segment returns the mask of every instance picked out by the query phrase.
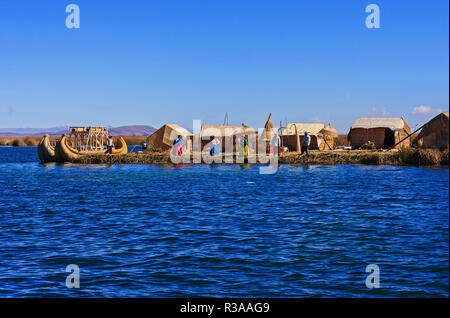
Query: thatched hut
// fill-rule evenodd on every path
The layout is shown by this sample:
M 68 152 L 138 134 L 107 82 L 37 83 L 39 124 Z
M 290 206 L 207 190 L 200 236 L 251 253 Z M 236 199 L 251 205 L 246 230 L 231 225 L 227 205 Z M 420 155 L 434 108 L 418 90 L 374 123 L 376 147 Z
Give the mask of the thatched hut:
M 165 124 L 147 138 L 147 142 L 149 146 L 154 147 L 161 148 L 162 150 L 166 150 L 170 149 L 173 145 L 174 140 L 176 139 L 178 135 L 181 135 L 184 141 L 184 146 L 187 151 L 190 151 L 192 148 L 192 142 L 193 134 L 186 129 L 176 124 Z
M 331 125 L 327 126 L 322 123 L 290 123 L 283 131 L 281 135 L 282 143 L 282 147 L 288 147 L 289 151 L 295 151 L 299 152 L 301 143 L 304 136 L 304 132 L 307 131 L 311 138 L 310 149 L 327 150 L 332 150 L 334 147 L 334 140 L 333 138 L 337 132 L 335 134 L 335 129 Z
M 438 115 L 425 124 L 417 138 L 423 148 L 449 148 L 449 112 L 445 112 Z
M 225 152 L 225 146 L 227 142 L 231 142 L 233 146 L 233 151 L 236 151 L 236 144 L 239 140 L 239 138 L 243 138 L 245 136 L 257 136 L 257 131 L 253 128 L 242 123 L 242 126 L 216 125 L 202 125 L 200 134 L 201 142 L 201 148 L 204 149 L 206 145 L 212 141 L 216 136 L 219 140 L 221 145 L 222 152 Z
M 232 133 L 238 138 L 242 138 L 245 136 L 250 137 L 254 137 L 256 138 L 258 133 L 256 129 L 253 128 L 242 123 L 242 125 Z
M 393 146 L 409 134 L 411 133 L 410 128 L 407 124 L 404 119 L 399 117 L 400 118 L 360 118 L 355 121 L 350 130 L 347 137 L 350 142 L 351 146 L 357 147 L 361 147 L 369 142 L 373 142 L 377 148 L 388 148 Z M 396 148 L 410 147 L 410 139 L 408 138 L 396 146 Z
M 329 123 L 326 127 L 322 129 L 319 133 L 323 136 L 324 144 L 323 150 L 330 150 L 334 149 L 335 145 L 334 142 L 335 140 L 339 135 L 336 129 Z

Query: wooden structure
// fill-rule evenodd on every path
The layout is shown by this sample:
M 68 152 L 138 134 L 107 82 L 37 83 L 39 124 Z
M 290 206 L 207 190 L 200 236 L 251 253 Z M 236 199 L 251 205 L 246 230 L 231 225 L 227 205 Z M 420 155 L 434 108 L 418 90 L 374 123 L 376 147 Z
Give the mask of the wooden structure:
M 90 126 L 86 127 L 69 127 L 68 142 L 71 148 L 80 151 L 96 151 L 103 150 L 105 144 L 108 137 L 108 127 L 101 127 Z
M 281 134 L 281 142 L 283 147 L 288 147 L 289 151 L 295 151 L 300 152 L 301 148 L 299 147 L 301 146 L 305 131 L 307 131 L 311 138 L 311 140 L 309 148 L 319 150 L 330 150 L 334 149 L 334 140 L 332 134 L 327 132 L 335 129 L 330 126 L 326 126 L 322 123 L 289 123 L 286 127 Z
M 193 134 L 186 129 L 176 124 L 165 124 L 147 138 L 147 143 L 152 147 L 160 148 L 165 151 L 171 149 L 173 145 L 174 140 L 181 134 L 183 141 L 183 147 L 186 151 L 190 152 L 192 149 L 192 144 Z
M 422 129 L 417 138 L 419 142 L 419 145 L 425 148 L 449 148 L 449 112 L 445 112 L 438 115 L 425 124 Z
M 395 148 L 401 148 L 410 147 L 410 138 L 405 138 L 411 133 L 410 128 L 407 124 L 404 119 L 399 117 L 400 118 L 360 118 L 355 121 L 350 130 L 347 136 L 351 146 L 357 147 L 361 147 L 369 142 L 373 142 L 377 148 L 392 148 L 395 144 Z M 398 143 L 398 142 L 404 139 L 402 142 Z

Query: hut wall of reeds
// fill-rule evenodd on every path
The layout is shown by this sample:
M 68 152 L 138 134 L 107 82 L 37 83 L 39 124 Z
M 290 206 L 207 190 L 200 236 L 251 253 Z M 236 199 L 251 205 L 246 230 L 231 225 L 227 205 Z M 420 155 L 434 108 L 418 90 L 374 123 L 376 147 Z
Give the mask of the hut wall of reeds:
M 360 147 L 369 142 L 373 142 L 377 148 L 387 148 L 391 147 L 405 137 L 411 132 L 409 127 L 403 118 L 359 118 L 353 124 L 347 136 L 351 146 Z M 410 140 L 409 138 L 396 146 L 396 148 L 406 148 L 410 147 Z
M 216 137 L 218 137 L 221 146 L 222 152 L 225 152 L 225 147 L 227 142 L 231 142 L 233 146 L 233 151 L 236 151 L 236 143 L 241 142 L 244 136 L 249 136 L 253 135 L 256 137 L 257 133 L 256 130 L 244 124 L 241 126 L 219 125 L 202 125 L 200 134 L 201 142 L 201 148 L 205 150 L 205 146 L 209 143 Z M 217 133 L 221 136 L 216 136 Z
M 438 115 L 429 121 L 422 129 L 417 138 L 420 140 L 422 147 L 427 148 L 449 148 L 449 112 L 445 112 Z
M 176 124 L 165 124 L 147 138 L 147 143 L 152 147 L 160 148 L 165 151 L 170 149 L 173 145 L 174 139 L 176 139 L 178 135 L 181 135 L 184 141 L 184 146 L 187 152 L 188 151 L 192 150 L 192 140 L 193 136 L 191 132 L 184 128 Z
M 323 150 L 332 150 L 334 147 L 334 139 L 329 136 L 324 136 L 322 132 L 326 126 L 322 123 L 290 123 L 283 131 L 281 135 L 282 143 L 283 147 L 288 147 L 289 151 L 300 151 L 299 147 L 302 143 L 305 131 L 307 131 L 311 138 L 310 149 Z

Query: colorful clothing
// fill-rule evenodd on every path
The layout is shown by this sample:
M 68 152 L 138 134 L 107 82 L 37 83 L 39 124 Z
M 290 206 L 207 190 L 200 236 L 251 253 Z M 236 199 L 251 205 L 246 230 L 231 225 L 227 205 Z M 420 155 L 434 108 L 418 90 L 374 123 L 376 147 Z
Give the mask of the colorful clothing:
M 244 138 L 244 156 L 248 156 L 249 152 L 248 139 L 248 138 L 246 135 Z
M 174 140 L 173 147 L 173 153 L 177 155 L 182 155 L 183 153 L 182 139 L 180 138 L 178 138 Z
M 220 153 L 220 148 L 219 146 L 220 142 L 218 138 L 216 138 L 211 142 L 212 146 L 210 150 L 210 154 L 211 156 L 215 155 L 219 155 Z

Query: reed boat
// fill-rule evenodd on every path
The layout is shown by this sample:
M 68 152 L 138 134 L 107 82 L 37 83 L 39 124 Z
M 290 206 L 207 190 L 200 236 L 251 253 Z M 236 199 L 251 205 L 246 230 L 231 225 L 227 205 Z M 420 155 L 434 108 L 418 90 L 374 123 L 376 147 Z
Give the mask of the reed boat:
M 69 145 L 68 140 L 65 133 L 58 141 L 55 147 L 55 152 L 56 158 L 62 161 L 69 162 L 79 158 L 82 156 L 93 154 L 104 154 L 107 150 L 87 150 L 81 151 L 73 148 Z M 127 149 L 127 145 L 123 137 L 119 137 L 116 145 L 112 151 L 112 154 L 115 155 L 126 154 L 128 150 Z
M 55 152 L 55 148 L 50 144 L 50 139 L 48 134 L 46 134 L 40 141 L 37 148 L 39 158 L 42 163 L 52 162 L 56 162 L 57 160 Z

